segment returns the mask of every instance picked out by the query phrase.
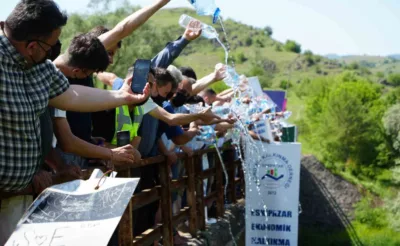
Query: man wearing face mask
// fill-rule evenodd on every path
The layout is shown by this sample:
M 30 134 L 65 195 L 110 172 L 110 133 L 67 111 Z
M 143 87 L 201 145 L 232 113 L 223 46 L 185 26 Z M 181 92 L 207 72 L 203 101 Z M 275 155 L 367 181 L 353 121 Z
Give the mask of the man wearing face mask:
M 109 109 L 132 103 L 140 103 L 146 99 L 149 92 L 148 87 L 145 88 L 143 95 L 133 95 L 128 85 L 118 91 L 107 91 L 73 85 L 70 86 L 67 79 L 53 64 L 49 59 L 53 58 L 59 48 L 59 37 L 61 33 L 61 28 L 66 24 L 67 18 L 60 10 L 55 2 L 51 0 L 24 0 L 19 2 L 5 22 L 0 22 L 0 100 L 2 110 L 0 116 L 0 220 L 3 227 L 15 229 L 15 221 L 7 219 L 9 215 L 6 208 L 20 207 L 22 203 L 29 205 L 32 200 L 32 196 L 37 190 L 34 186 L 33 180 L 42 163 L 40 117 L 49 105 L 56 108 L 81 112 L 86 112 Z M 9 234 L 0 229 L 0 245 L 3 245 Z M 15 209 L 16 212 L 24 211 L 24 205 L 21 210 Z M 17 199 L 21 196 L 24 201 Z

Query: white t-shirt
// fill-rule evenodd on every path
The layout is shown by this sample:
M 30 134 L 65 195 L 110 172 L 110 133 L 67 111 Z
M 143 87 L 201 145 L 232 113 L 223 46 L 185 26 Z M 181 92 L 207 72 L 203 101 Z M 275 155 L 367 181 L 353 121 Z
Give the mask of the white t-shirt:
M 154 102 L 151 97 L 150 97 L 145 104 L 141 105 L 143 106 L 144 114 L 146 114 L 154 109 L 158 107 L 159 106 L 155 103 Z
M 66 118 L 66 111 L 58 109 L 55 108 L 54 111 L 54 117 L 57 118 Z M 57 144 L 57 140 L 54 134 L 53 135 L 53 139 L 52 144 L 54 149 L 55 148 Z
M 144 114 L 146 114 L 154 109 L 158 107 L 159 106 L 155 103 L 154 102 L 151 97 L 150 97 L 146 103 L 144 105 L 143 103 L 143 108 Z M 54 117 L 57 118 L 66 118 L 66 111 L 58 109 L 55 109 L 54 112 Z M 57 140 L 54 134 L 53 135 L 53 140 L 52 144 L 54 148 L 55 148 L 57 144 Z

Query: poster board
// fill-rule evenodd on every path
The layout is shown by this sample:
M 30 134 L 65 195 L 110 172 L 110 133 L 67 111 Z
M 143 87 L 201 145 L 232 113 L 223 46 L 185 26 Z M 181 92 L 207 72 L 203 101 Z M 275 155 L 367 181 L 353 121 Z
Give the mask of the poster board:
M 16 245 L 23 246 L 38 246 L 63 245 L 67 246 L 86 245 L 107 245 L 125 210 L 131 198 L 139 180 L 138 178 L 108 178 L 102 179 L 99 189 L 94 189 L 99 182 L 98 176 L 103 174 L 101 171 L 94 174 L 88 181 L 77 180 L 62 184 L 53 186 L 43 191 L 31 205 L 19 222 L 17 227 L 5 245 L 8 246 Z
M 300 143 L 285 143 L 269 144 L 258 142 L 259 147 L 265 149 L 258 162 L 250 166 L 252 182 L 246 182 L 246 245 L 285 245 L 296 246 L 298 242 L 298 225 L 299 189 L 300 169 L 301 147 Z M 257 187 L 257 180 L 259 180 L 259 193 Z

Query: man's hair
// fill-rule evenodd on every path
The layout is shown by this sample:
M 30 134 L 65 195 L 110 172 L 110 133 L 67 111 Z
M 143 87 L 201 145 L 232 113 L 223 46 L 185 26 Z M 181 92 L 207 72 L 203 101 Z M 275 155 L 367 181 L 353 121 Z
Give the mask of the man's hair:
M 184 78 L 181 80 L 186 80 L 192 85 L 196 83 L 196 80 L 190 77 L 185 76 L 181 76 Z
M 193 96 L 188 98 L 186 102 L 188 104 L 195 104 L 202 103 L 203 107 L 205 106 L 205 102 L 203 98 L 201 96 L 195 95 Z
M 105 48 L 98 38 L 90 34 L 81 34 L 74 37 L 72 40 L 67 52 L 68 56 L 68 65 L 74 67 L 84 69 L 88 69 L 98 71 L 104 71 L 109 64 L 109 60 L 107 52 Z
M 68 19 L 65 12 L 61 12 L 57 4 L 52 0 L 21 0 L 8 17 L 5 22 L 6 25 L 10 32 L 11 38 L 18 41 L 25 41 L 33 39 L 44 38 L 51 36 L 52 32 L 58 28 L 66 25 Z
M 173 78 L 173 88 L 177 88 L 180 83 L 181 83 L 183 78 L 181 73 L 180 70 L 173 65 L 169 65 L 167 68 L 167 70 L 171 75 Z
M 96 27 L 89 31 L 89 33 L 97 37 L 101 36 L 103 34 L 108 32 L 109 30 L 109 29 L 103 26 L 96 26 Z M 122 41 L 119 41 L 117 44 L 118 48 L 121 48 L 122 44 Z
M 215 91 L 213 89 L 209 88 L 208 87 L 205 91 L 206 94 L 210 96 L 216 96 L 217 95 Z
M 170 82 L 172 85 L 172 89 L 176 89 L 178 85 L 174 82 L 174 78 L 169 71 L 163 68 L 154 68 L 154 74 L 156 81 L 157 86 L 161 87 L 164 86 L 168 85 Z
M 180 70 L 182 74 L 183 75 L 187 77 L 194 78 L 192 79 L 197 80 L 197 77 L 195 71 L 194 72 L 193 68 L 189 67 L 180 67 Z

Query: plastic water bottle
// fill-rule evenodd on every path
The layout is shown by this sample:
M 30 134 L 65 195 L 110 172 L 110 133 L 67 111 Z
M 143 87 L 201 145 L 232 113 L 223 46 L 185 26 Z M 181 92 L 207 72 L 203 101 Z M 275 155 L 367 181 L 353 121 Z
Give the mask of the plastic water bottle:
M 229 114 L 230 112 L 230 107 L 224 106 L 216 106 L 212 108 L 212 112 L 217 115 L 221 117 L 223 117 Z
M 286 111 L 283 113 L 283 117 L 285 120 L 289 118 L 292 114 L 292 112 L 290 111 Z
M 195 8 L 198 15 L 202 16 L 209 15 L 213 17 L 213 23 L 215 24 L 219 17 L 220 11 L 220 10 L 216 5 L 214 0 L 188 0 L 191 5 Z
M 201 35 L 206 38 L 209 39 L 213 39 L 218 38 L 218 33 L 215 28 L 206 24 L 202 23 L 201 24 L 202 33 Z M 194 18 L 185 14 L 184 14 L 180 16 L 179 23 L 182 27 L 186 28 L 189 23 L 193 20 L 198 20 Z
M 232 87 L 237 87 L 239 85 L 240 81 L 239 75 L 236 73 L 235 69 L 229 66 L 227 66 L 226 71 L 226 75 L 223 81 L 224 81 L 227 86 Z
M 201 141 L 208 144 L 214 144 L 215 142 L 215 132 L 212 126 L 202 126 L 201 129 L 201 134 L 196 137 L 196 139 L 197 141 Z

